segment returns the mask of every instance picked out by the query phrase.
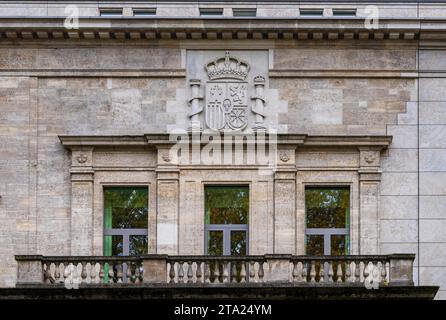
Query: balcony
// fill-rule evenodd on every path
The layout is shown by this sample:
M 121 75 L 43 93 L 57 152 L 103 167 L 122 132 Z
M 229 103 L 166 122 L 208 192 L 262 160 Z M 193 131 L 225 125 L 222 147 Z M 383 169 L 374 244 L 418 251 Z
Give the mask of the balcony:
M 266 297 L 273 298 L 279 295 L 283 297 L 300 297 L 319 298 L 321 293 L 327 298 L 340 298 L 353 295 L 358 298 L 368 298 L 372 297 L 432 299 L 439 287 L 414 287 L 413 274 L 413 262 L 416 255 L 406 254 L 391 254 L 393 255 L 328 256 L 261 255 L 257 256 L 179 256 L 157 255 L 108 257 L 100 256 L 16 256 L 18 268 L 16 289 L 38 289 L 51 294 L 51 289 L 63 290 L 67 294 L 66 288 L 80 290 L 70 290 L 70 295 L 79 292 L 95 292 L 106 298 L 106 289 L 121 290 L 135 293 L 140 289 L 138 296 L 143 292 L 145 297 L 188 297 L 199 298 L 204 296 L 208 298 L 234 297 L 238 295 L 250 298 Z

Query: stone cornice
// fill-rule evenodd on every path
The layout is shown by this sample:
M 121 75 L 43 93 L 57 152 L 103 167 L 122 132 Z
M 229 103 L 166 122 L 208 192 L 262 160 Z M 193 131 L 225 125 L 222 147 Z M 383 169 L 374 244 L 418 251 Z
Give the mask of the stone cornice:
M 69 149 L 81 147 L 111 146 L 147 146 L 147 141 L 144 136 L 131 135 L 119 136 L 77 136 L 59 135 L 59 139 L 64 146 Z
M 0 30 L 2 38 L 27 40 L 50 39 L 94 39 L 111 40 L 144 39 L 152 40 L 159 39 L 167 40 L 198 39 L 227 39 L 313 40 L 356 40 L 414 40 L 421 39 L 438 40 L 446 38 L 446 19 L 381 19 L 377 30 L 369 30 L 364 28 L 364 18 L 335 18 L 325 17 L 321 19 L 307 18 L 241 18 L 235 17 L 213 18 L 168 18 L 117 18 L 91 17 L 79 19 L 79 29 L 65 30 L 63 17 L 32 18 L 18 17 L 0 17 Z
M 392 136 L 378 136 L 360 135 L 356 136 L 338 135 L 314 136 L 303 134 L 277 134 L 277 145 L 290 145 L 314 147 L 376 147 L 379 149 L 384 149 L 388 147 L 392 140 Z M 154 146 L 167 145 L 172 145 L 177 142 L 170 140 L 170 135 L 165 133 L 154 133 L 156 134 L 113 136 L 74 136 L 60 135 L 59 138 L 62 144 L 69 149 L 85 147 L 93 147 L 100 146 L 104 147 L 145 146 L 150 145 Z

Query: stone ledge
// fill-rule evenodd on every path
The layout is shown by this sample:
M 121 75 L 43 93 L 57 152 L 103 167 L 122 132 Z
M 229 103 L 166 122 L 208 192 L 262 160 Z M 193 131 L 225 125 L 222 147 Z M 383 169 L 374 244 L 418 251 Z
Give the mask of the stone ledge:
M 376 290 L 369 290 L 363 287 L 344 287 L 340 286 L 320 287 L 298 287 L 286 284 L 264 285 L 246 285 L 228 286 L 177 286 L 165 285 L 130 287 L 123 286 L 107 288 L 93 287 L 68 290 L 63 287 L 53 288 L 42 286 L 24 286 L 17 288 L 10 288 L 0 289 L 0 300 L 21 300 L 25 299 L 44 300 L 78 300 L 82 299 L 93 300 L 120 300 L 124 299 L 147 300 L 198 299 L 206 300 L 219 299 L 301 300 L 416 300 L 433 300 L 439 288 L 438 286 L 420 286 L 382 287 Z
M 329 146 L 333 147 L 344 146 L 358 147 L 363 146 L 371 146 L 385 148 L 389 146 L 392 140 L 392 136 L 353 135 L 338 135 L 312 136 L 305 134 L 277 134 L 277 137 L 273 137 L 277 142 L 277 144 L 312 146 Z M 59 135 L 59 139 L 64 146 L 70 149 L 74 147 L 99 146 L 122 146 L 171 145 L 178 142 L 169 140 L 170 135 L 167 133 L 154 133 L 156 134 L 136 135 L 112 136 L 77 136 Z M 243 136 L 249 133 L 230 133 L 235 136 L 239 135 Z

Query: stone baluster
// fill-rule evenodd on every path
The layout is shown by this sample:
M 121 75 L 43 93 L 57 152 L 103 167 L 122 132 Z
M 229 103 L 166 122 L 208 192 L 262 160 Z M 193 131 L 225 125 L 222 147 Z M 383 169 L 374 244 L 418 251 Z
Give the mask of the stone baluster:
M 203 282 L 202 275 L 202 262 L 198 261 L 197 263 L 196 261 L 196 283 L 201 283 Z
M 187 273 L 187 283 L 193 283 L 193 272 L 192 267 L 193 269 L 193 263 L 192 261 L 188 261 L 187 264 L 188 268 Z
M 328 264 L 328 282 L 332 283 L 334 281 L 333 278 L 334 274 L 333 265 L 333 261 L 329 261 Z
M 386 262 L 384 259 L 381 263 L 381 282 L 385 282 L 387 281 L 387 277 Z
M 262 261 L 259 262 L 259 267 L 258 272 L 259 282 L 263 282 L 264 280 L 264 262 Z
M 354 278 L 355 282 L 361 282 L 360 276 L 361 262 L 362 261 L 358 260 L 356 261 L 355 262 L 355 269 Z
M 255 275 L 255 261 L 250 261 L 249 268 L 249 282 L 252 283 L 256 282 Z
M 325 281 L 325 266 L 326 262 L 322 261 L 320 265 L 319 274 L 319 281 L 320 283 L 324 283 Z
M 123 266 L 122 262 L 119 261 L 117 264 L 117 283 L 123 283 Z
M 308 262 L 303 262 L 302 265 L 302 277 L 304 282 L 307 282 L 308 281 L 307 276 L 308 278 Z
M 230 276 L 230 272 L 231 262 L 225 261 L 224 262 L 223 260 L 222 265 L 223 270 L 222 268 L 223 273 L 222 274 L 222 281 L 223 283 L 227 283 L 231 281 Z
M 292 272 L 291 276 L 292 274 L 292 283 L 297 282 L 298 272 L 297 267 L 297 263 L 296 261 L 292 261 L 293 267 Z
M 87 263 L 86 261 L 82 261 L 81 264 L 81 269 L 82 267 L 81 274 L 81 279 L 80 283 L 85 283 L 87 278 Z
M 191 79 L 189 83 L 190 83 L 191 89 L 191 98 L 189 102 L 191 106 L 191 112 L 189 116 L 191 120 L 191 125 L 189 129 L 189 131 L 200 131 L 201 129 L 201 125 L 200 121 L 199 116 L 203 109 L 200 105 L 199 101 L 204 98 L 200 95 L 200 92 L 201 80 L 197 79 Z
M 42 263 L 43 273 L 43 277 L 44 283 L 57 283 L 57 277 L 56 279 L 57 269 L 57 264 L 56 262 L 52 263 L 53 262 L 44 262 Z
M 63 275 L 64 279 L 64 283 L 66 283 L 67 279 L 67 278 L 71 276 L 71 270 L 70 270 L 72 266 L 70 262 L 66 267 L 64 264 L 64 270 Z
M 218 261 L 215 261 L 214 268 L 214 283 L 218 284 L 219 282 L 220 284 L 220 278 L 219 280 L 220 274 L 219 265 Z
M 184 271 L 183 266 L 184 268 L 184 263 L 183 261 L 179 261 L 178 264 L 178 283 L 184 283 Z
M 315 261 L 311 261 L 310 278 L 310 282 L 312 283 L 316 282 L 315 281 L 316 274 Z
M 99 281 L 100 283 L 104 283 L 104 276 L 105 278 L 104 267 L 105 263 L 103 262 L 99 262 L 99 269 L 100 267 L 99 274 Z
M 138 284 L 143 282 L 143 265 L 139 262 L 138 261 L 135 265 L 135 283 L 137 283 Z
M 59 279 L 59 283 L 61 281 L 59 278 L 61 277 L 60 266 L 61 265 L 56 262 L 54 263 L 49 263 L 48 265 L 48 269 L 50 278 L 50 282 L 51 281 L 57 282 Z M 53 270 L 53 265 L 54 267 L 54 273 Z
M 351 282 L 351 263 L 348 259 L 345 263 L 345 280 L 346 284 L 347 282 Z
M 265 78 L 261 76 L 257 76 L 254 78 L 255 94 L 251 99 L 255 100 L 255 106 L 253 106 L 252 111 L 255 115 L 255 123 L 253 129 L 255 131 L 263 131 L 267 129 L 264 122 L 265 115 L 264 110 L 265 100 L 264 96 Z
M 237 270 L 235 260 L 232 264 L 232 269 L 231 276 L 232 282 L 238 282 L 237 275 Z
M 240 282 L 245 283 L 246 281 L 246 275 L 247 277 L 246 268 L 246 262 L 244 261 L 242 261 L 240 274 L 241 278 Z
M 89 262 L 90 267 L 89 278 L 89 282 L 92 283 L 97 283 L 96 264 L 95 262 Z
M 337 264 L 337 282 L 339 283 L 343 282 L 342 276 L 343 277 L 342 263 L 339 261 Z
M 114 265 L 113 261 L 109 261 L 111 262 L 108 262 L 108 283 L 114 283 Z
M 132 283 L 134 282 L 133 273 L 132 263 L 131 261 L 130 261 L 125 262 L 126 269 L 125 267 L 126 273 L 126 283 Z
M 204 264 L 204 283 L 211 283 L 211 276 L 210 263 L 209 261 L 205 261 Z
M 369 276 L 370 272 L 370 265 L 369 267 L 370 261 L 365 260 L 367 261 L 364 261 L 364 265 L 363 274 L 362 273 L 364 280 L 365 282 L 365 279 Z
M 169 264 L 170 268 L 169 273 L 169 283 L 173 284 L 174 282 L 175 284 L 175 262 L 170 262 Z

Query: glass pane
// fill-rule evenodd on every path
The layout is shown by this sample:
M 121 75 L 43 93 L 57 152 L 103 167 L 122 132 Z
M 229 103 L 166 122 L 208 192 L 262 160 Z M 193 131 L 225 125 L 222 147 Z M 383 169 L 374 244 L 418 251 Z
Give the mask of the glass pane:
M 207 186 L 205 189 L 205 201 L 206 223 L 209 224 L 248 224 L 249 200 L 249 187 L 243 186 Z
M 306 254 L 309 255 L 319 256 L 324 255 L 324 236 L 322 235 L 306 235 Z
M 148 222 L 148 187 L 106 187 L 104 190 L 104 212 L 105 216 L 104 225 L 105 228 L 147 228 Z
M 208 234 L 208 255 L 215 256 L 219 256 L 223 255 L 223 232 L 221 231 L 209 231 Z
M 104 255 L 107 256 L 118 256 L 123 255 L 123 237 L 114 235 L 112 236 L 104 236 Z
M 240 256 L 242 256 L 246 255 L 246 244 L 247 246 L 246 239 L 246 232 L 244 231 L 231 231 L 231 255 Z
M 350 208 L 349 199 L 350 199 L 349 192 L 349 188 L 306 188 L 305 192 L 306 212 L 306 220 L 307 228 L 349 228 L 349 206 Z
M 349 237 L 345 235 L 332 235 L 331 238 L 331 255 L 348 255 L 349 253 Z
M 143 235 L 132 235 L 130 236 L 129 237 L 129 255 L 136 255 L 147 254 L 148 250 L 148 240 L 147 236 Z

